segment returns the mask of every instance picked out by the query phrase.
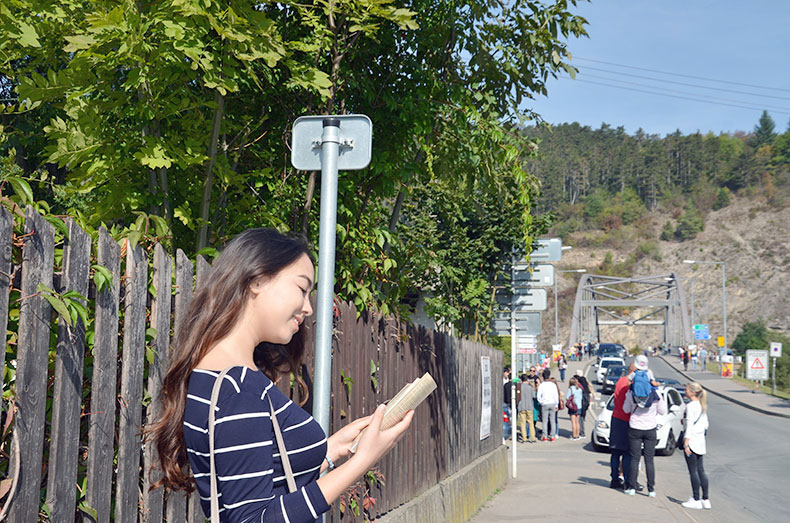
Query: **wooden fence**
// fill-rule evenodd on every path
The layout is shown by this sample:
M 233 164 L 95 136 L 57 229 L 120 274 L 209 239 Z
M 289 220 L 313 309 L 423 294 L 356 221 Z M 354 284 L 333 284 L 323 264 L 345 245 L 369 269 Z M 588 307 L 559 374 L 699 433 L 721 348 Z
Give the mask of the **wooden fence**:
M 14 374 L 15 410 L 3 406 L 5 417 L 13 416 L 13 441 L 7 475 L 17 479 L 8 517 L 11 522 L 93 520 L 103 522 L 166 521 L 170 522 L 205 521 L 196 492 L 190 495 L 148 489 L 150 464 L 156 459 L 155 449 L 143 446 L 139 429 L 157 414 L 159 389 L 167 363 L 173 327 L 178 328 L 192 295 L 194 285 L 199 286 L 210 265 L 200 256 L 194 266 L 180 249 L 173 260 L 159 243 L 148 252 L 141 247 L 122 249 L 105 230 L 100 230 L 94 252 L 90 236 L 67 218 L 68 237 L 63 246 L 61 267 L 55 267 L 54 228 L 30 207 L 25 210 L 25 232 L 14 246 L 12 217 L 0 206 L 0 328 L 4 329 L 15 304 L 9 302 L 9 292 L 19 290 L 17 332 L 8 332 L 16 344 L 16 360 L 9 362 L 8 376 Z M 365 312 L 358 317 L 352 306 L 340 305 L 333 348 L 332 430 L 371 411 L 411 380 L 428 371 L 436 378 L 438 389 L 417 412 L 410 432 L 378 466 L 384 482 L 370 486 L 369 496 L 376 504 L 366 504 L 371 517 L 390 511 L 501 444 L 502 389 L 495 378 L 503 365 L 502 352 Z M 61 294 L 74 290 L 93 300 L 93 344 L 87 352 L 85 330 L 80 320 L 70 326 L 51 306 L 40 290 L 42 285 Z M 481 356 L 490 356 L 492 373 L 491 436 L 480 441 L 481 397 Z M 113 275 L 112 284 L 97 293 L 90 274 L 93 259 Z M 338 503 L 331 510 L 328 521 L 353 521 L 350 493 L 342 519 Z M 22 264 L 14 264 L 14 249 L 21 248 Z M 312 360 L 308 358 L 305 378 L 311 383 Z M 307 324 L 307 343 L 312 345 L 312 328 Z

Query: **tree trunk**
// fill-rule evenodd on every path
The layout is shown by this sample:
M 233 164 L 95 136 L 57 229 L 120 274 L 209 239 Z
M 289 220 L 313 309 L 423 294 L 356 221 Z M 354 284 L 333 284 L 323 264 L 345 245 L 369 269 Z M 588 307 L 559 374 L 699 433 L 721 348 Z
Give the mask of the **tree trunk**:
M 215 100 L 216 106 L 214 111 L 210 141 L 208 154 L 209 158 L 204 179 L 203 192 L 200 208 L 200 216 L 201 222 L 197 237 L 196 250 L 199 251 L 207 246 L 208 234 L 208 223 L 211 199 L 211 193 L 213 182 L 213 171 L 216 161 L 218 139 L 224 110 L 224 97 L 219 91 L 215 91 Z

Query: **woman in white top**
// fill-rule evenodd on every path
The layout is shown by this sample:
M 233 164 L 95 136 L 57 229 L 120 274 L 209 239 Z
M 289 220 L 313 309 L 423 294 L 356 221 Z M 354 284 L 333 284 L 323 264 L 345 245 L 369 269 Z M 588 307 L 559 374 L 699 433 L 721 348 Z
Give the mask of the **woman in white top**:
M 694 509 L 711 509 L 711 504 L 708 498 L 709 483 L 703 467 L 703 457 L 706 451 L 705 433 L 708 427 L 707 406 L 706 392 L 699 383 L 691 382 L 686 385 L 685 390 L 686 396 L 691 400 L 686 407 L 685 420 L 684 451 L 692 485 L 692 497 L 681 505 L 687 508 Z M 700 499 L 700 486 L 702 491 L 702 496 Z

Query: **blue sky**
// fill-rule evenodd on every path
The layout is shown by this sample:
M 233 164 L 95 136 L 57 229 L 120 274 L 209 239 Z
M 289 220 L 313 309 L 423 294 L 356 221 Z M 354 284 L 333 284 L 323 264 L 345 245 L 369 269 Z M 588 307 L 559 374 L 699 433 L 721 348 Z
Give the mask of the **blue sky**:
M 614 127 L 623 126 L 631 135 L 640 127 L 648 133 L 666 135 L 678 129 L 683 133 L 752 131 L 765 108 L 775 121 L 777 131 L 786 131 L 790 118 L 790 1 L 786 0 L 594 0 L 590 2 L 581 1 L 573 12 L 587 18 L 589 38 L 570 40 L 567 47 L 573 56 L 572 64 L 581 70 L 574 81 L 567 75 L 548 83 L 549 94 L 526 102 L 523 107 L 535 109 L 548 123 L 578 122 L 598 129 L 603 121 Z M 649 91 L 697 100 L 691 100 L 641 92 Z

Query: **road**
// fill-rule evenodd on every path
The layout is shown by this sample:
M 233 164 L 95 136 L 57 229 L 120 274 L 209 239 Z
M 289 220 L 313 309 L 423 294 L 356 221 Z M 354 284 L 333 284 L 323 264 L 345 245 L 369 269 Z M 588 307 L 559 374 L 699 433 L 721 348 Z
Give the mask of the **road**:
M 651 499 L 642 493 L 632 498 L 609 488 L 609 454 L 594 451 L 589 438 L 596 413 L 588 414 L 586 440 L 569 441 L 570 423 L 564 410 L 560 417 L 560 438 L 552 443 L 518 444 L 518 478 L 511 480 L 501 493 L 491 499 L 471 521 L 481 523 L 542 519 L 550 521 L 580 520 L 589 521 L 670 521 L 697 522 L 790 521 L 790 507 L 786 500 L 786 488 L 790 483 L 790 420 L 761 414 L 709 394 L 708 453 L 705 458 L 705 467 L 709 477 L 712 510 L 686 510 L 679 505 L 690 496 L 691 488 L 685 461 L 680 450 L 670 457 L 655 457 L 657 498 Z M 688 381 L 658 358 L 650 358 L 650 365 L 656 376 Z M 645 483 L 644 472 L 640 472 L 640 482 Z
M 727 518 L 730 510 L 740 512 L 746 520 L 775 521 L 790 521 L 790 507 L 786 500 L 788 495 L 787 488 L 790 483 L 790 420 L 758 413 L 708 393 L 708 402 L 710 426 L 707 437 L 708 453 L 704 459 L 712 490 L 711 498 L 722 499 L 717 505 L 728 510 L 723 514 Z M 650 363 L 656 376 L 675 377 L 683 382 L 687 381 L 659 358 L 651 358 Z M 684 462 L 679 450 L 671 459 Z

